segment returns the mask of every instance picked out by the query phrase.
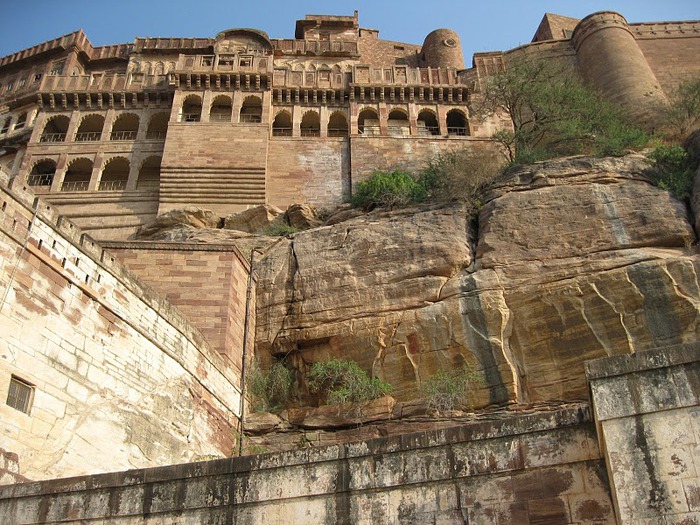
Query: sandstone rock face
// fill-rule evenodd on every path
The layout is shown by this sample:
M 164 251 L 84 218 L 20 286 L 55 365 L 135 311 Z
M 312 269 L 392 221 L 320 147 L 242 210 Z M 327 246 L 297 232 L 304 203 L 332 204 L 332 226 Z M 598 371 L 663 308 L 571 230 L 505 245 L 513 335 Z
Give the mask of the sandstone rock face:
M 320 226 L 322 222 L 319 218 L 315 208 L 306 204 L 293 204 L 286 210 L 286 217 L 290 226 L 303 230 Z
M 283 213 L 281 210 L 271 205 L 262 205 L 228 216 L 224 220 L 224 229 L 232 230 L 236 230 L 249 233 L 261 233 L 279 216 Z
M 180 228 L 216 228 L 219 222 L 219 217 L 214 215 L 212 211 L 196 207 L 186 207 L 186 208 L 174 210 L 158 216 L 153 222 L 142 227 L 133 237 L 137 239 L 143 239 L 162 240 L 168 230 Z
M 270 245 L 256 268 L 258 275 L 256 354 L 263 360 L 283 356 L 296 370 L 302 404 L 315 401 L 304 390 L 303 376 L 310 363 L 331 357 L 352 359 L 394 387 L 392 395 L 400 402 L 421 396 L 421 384 L 439 369 L 456 368 L 467 362 L 479 369 L 485 381 L 473 402 L 477 405 L 586 399 L 584 360 L 698 340 L 700 293 L 697 278 L 699 259 L 687 249 L 696 238 L 686 206 L 649 183 L 643 172 L 649 167 L 639 155 L 616 159 L 564 159 L 519 169 L 501 177 L 489 194 L 476 222 L 459 206 L 371 214 L 300 233 Z

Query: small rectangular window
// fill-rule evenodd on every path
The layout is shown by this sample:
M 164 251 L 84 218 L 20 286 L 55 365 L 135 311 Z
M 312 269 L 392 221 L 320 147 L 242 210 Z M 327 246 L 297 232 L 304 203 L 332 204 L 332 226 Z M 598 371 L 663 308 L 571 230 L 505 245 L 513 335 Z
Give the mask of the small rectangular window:
M 13 375 L 10 382 L 7 399 L 7 405 L 29 415 L 33 398 L 34 386 Z
M 243 68 L 248 68 L 252 66 L 253 61 L 252 57 L 241 57 L 240 60 L 240 67 Z
M 39 82 L 41 80 L 42 76 L 42 74 L 40 73 L 36 74 L 35 74 L 34 78 L 34 82 Z
M 143 73 L 132 73 L 132 82 L 137 83 L 139 83 L 143 81 L 143 77 L 144 77 Z

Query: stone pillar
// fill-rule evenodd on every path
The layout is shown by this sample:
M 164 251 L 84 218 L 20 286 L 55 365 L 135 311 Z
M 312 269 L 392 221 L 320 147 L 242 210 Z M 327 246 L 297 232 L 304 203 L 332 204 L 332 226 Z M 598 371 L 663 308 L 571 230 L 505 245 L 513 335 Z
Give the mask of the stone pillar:
M 240 113 L 242 105 L 243 99 L 243 94 L 240 90 L 236 90 L 233 94 L 232 105 L 232 123 L 240 123 Z
M 98 187 L 102 169 L 103 169 L 103 159 L 102 154 L 98 153 L 95 157 L 93 168 L 91 176 L 88 187 L 88 191 L 96 191 Z
M 184 94 L 179 90 L 174 93 L 169 122 L 171 123 L 178 122 L 179 120 L 180 113 L 182 109 L 182 105 L 184 98 Z
M 320 120 L 320 137 L 328 137 L 328 122 L 330 115 L 330 113 L 327 106 L 321 106 L 319 114 Z
M 377 105 L 379 106 L 379 111 L 378 115 L 380 127 L 380 133 L 383 137 L 388 135 L 388 112 L 386 103 L 381 102 Z
M 141 161 L 133 155 L 129 160 L 129 164 L 130 168 L 126 186 L 126 191 L 132 191 L 136 190 L 138 179 L 138 174 L 140 163 Z
M 42 134 L 48 118 L 48 114 L 42 111 L 37 116 L 34 122 L 34 125 L 31 136 L 29 140 L 30 143 L 38 143 Z
M 211 107 L 213 98 L 213 94 L 211 90 L 206 90 L 203 95 L 202 100 L 202 104 L 200 122 L 210 122 L 210 117 Z
M 294 105 L 292 108 L 292 137 L 300 137 L 301 135 L 300 127 L 302 118 L 303 116 L 302 112 L 302 108 L 298 105 Z
M 56 168 L 53 180 L 50 189 L 51 193 L 59 192 L 61 189 L 65 175 L 67 162 L 67 154 L 63 153 L 59 155 L 59 159 L 56 165 Z
M 80 110 L 76 110 L 71 113 L 69 123 L 66 134 L 65 142 L 73 141 L 75 135 L 80 124 L 82 118 L 82 114 Z
M 626 20 L 622 15 L 611 11 L 603 11 L 588 16 L 579 22 L 573 33 L 572 40 L 576 53 L 578 66 L 583 78 L 611 101 L 620 105 L 632 119 L 636 123 L 652 130 L 660 119 L 659 110 L 668 102 L 667 98 L 630 30 Z
M 109 141 L 112 127 L 116 116 L 116 112 L 114 108 L 109 108 L 106 113 L 103 128 L 100 139 L 101 142 Z
M 690 343 L 626 355 L 619 355 L 587 362 L 586 367 L 598 436 L 605 459 L 617 520 L 620 525 L 629 525 L 645 523 L 695 523 L 700 514 L 700 472 L 698 468 L 698 443 L 700 439 L 700 343 Z

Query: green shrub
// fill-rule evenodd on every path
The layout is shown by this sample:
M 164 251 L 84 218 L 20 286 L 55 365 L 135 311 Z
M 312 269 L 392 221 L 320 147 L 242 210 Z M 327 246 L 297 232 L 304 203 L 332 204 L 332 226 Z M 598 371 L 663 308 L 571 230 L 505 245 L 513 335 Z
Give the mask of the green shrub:
M 342 359 L 332 359 L 328 361 L 314 363 L 307 375 L 310 391 L 324 395 L 329 404 L 360 403 L 375 399 L 391 393 L 391 385 L 376 378 L 370 378 L 366 372 L 360 368 L 356 362 Z
M 268 370 L 262 370 L 258 362 L 254 362 L 251 366 L 247 374 L 247 387 L 253 399 L 252 408 L 254 412 L 274 411 L 284 406 L 289 396 L 293 382 L 292 373 L 282 362 L 275 362 Z
M 269 225 L 265 231 L 265 235 L 270 236 L 281 237 L 297 233 L 301 230 L 288 224 L 284 222 L 278 221 L 280 222 L 274 222 Z
M 657 186 L 668 191 L 678 199 L 687 199 L 691 194 L 693 186 L 695 167 L 685 149 L 678 145 L 659 145 L 646 155 L 652 165 L 656 168 L 651 174 L 652 179 Z
M 482 191 L 487 183 L 502 172 L 502 163 L 495 154 L 483 153 L 464 149 L 441 153 L 431 158 L 426 168 L 419 174 L 418 181 L 424 188 L 429 198 L 438 201 L 459 201 L 469 204 L 473 211 L 477 211 L 480 206 Z
M 440 411 L 451 410 L 470 405 L 470 397 L 475 387 L 483 382 L 479 373 L 473 370 L 470 365 L 466 364 L 462 367 L 451 371 L 441 370 L 429 378 L 425 381 L 422 388 L 424 396 L 427 402 L 428 408 Z
M 378 206 L 387 206 L 391 207 L 404 206 L 409 203 L 423 201 L 427 196 L 427 192 L 414 176 L 404 171 L 397 170 L 389 173 L 377 171 L 367 180 L 359 182 L 351 199 L 352 206 L 370 210 Z

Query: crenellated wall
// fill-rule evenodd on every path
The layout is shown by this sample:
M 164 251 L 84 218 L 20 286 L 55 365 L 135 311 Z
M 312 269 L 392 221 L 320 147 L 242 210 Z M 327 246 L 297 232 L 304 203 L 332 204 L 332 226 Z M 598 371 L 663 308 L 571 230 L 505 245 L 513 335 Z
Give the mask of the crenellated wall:
M 0 391 L 6 393 L 19 384 L 30 399 L 26 407 L 3 403 L 0 407 L 2 449 L 17 456 L 15 475 L 35 479 L 102 472 L 110 470 L 171 464 L 206 455 L 223 456 L 231 452 L 239 409 L 239 373 L 176 308 L 141 282 L 134 274 L 47 203 L 37 198 L 15 178 L 11 183 L 3 172 L 0 182 L 1 208 L 0 217 Z

